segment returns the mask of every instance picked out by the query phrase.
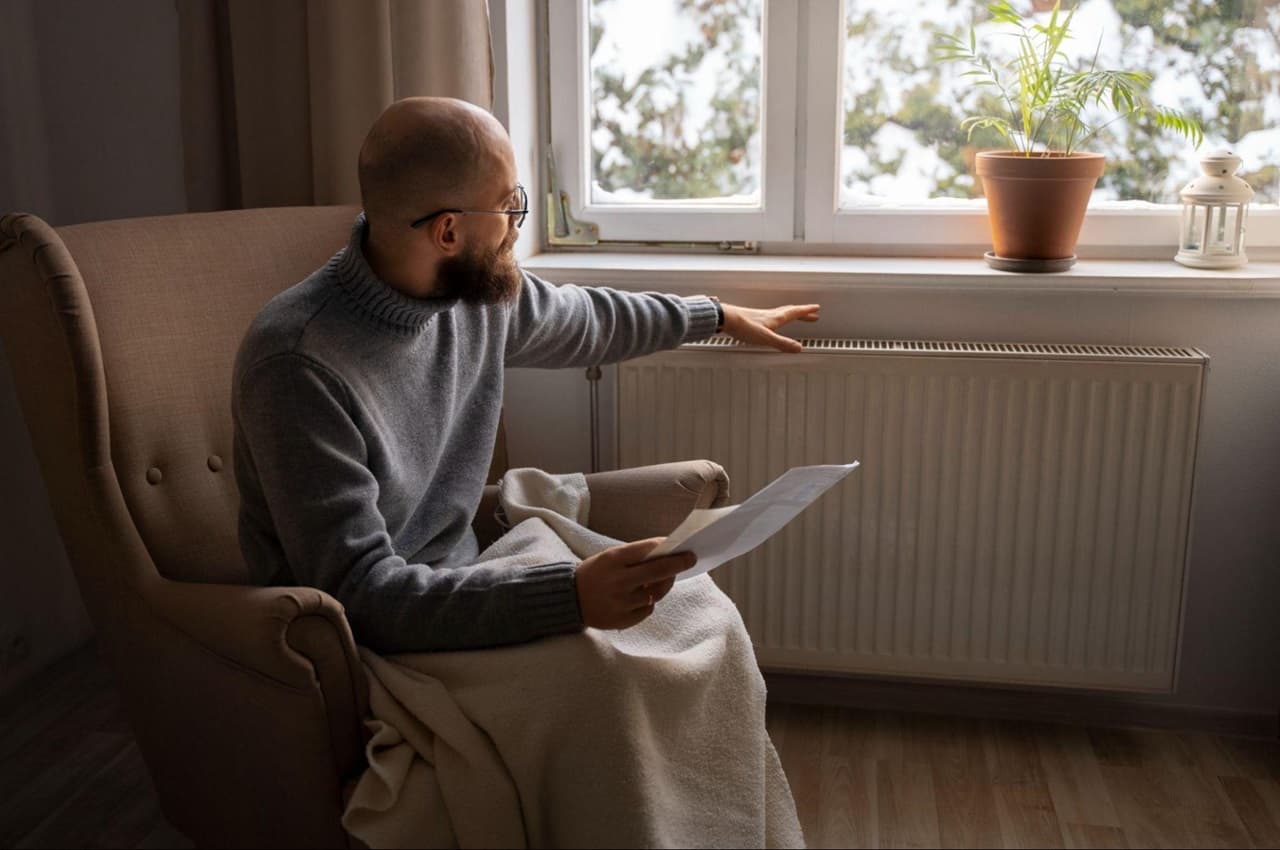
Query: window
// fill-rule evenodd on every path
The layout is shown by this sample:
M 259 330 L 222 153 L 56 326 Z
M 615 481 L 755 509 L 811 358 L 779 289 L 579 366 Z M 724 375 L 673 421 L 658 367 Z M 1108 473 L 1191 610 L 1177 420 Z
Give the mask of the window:
M 976 0 L 550 0 L 552 144 L 561 164 L 560 186 L 569 192 L 575 216 L 598 222 L 605 240 L 753 240 L 895 246 L 910 254 L 928 246 L 985 245 L 985 201 L 971 165 L 977 150 L 1004 145 L 990 130 L 967 136 L 959 123 L 992 96 L 960 75 L 965 69 L 936 62 L 931 51 L 940 35 L 990 31 L 984 2 Z M 1200 152 L 1230 145 L 1246 160 L 1243 176 L 1256 190 L 1249 245 L 1280 245 L 1280 197 L 1280 4 L 1257 0 L 1215 4 L 1198 0 L 1080 0 L 1067 55 L 1153 75 L 1153 101 L 1182 110 L 1200 119 L 1207 137 L 1199 153 L 1186 140 L 1141 123 L 1113 122 L 1088 147 L 1109 157 L 1081 237 L 1084 246 L 1171 246 L 1177 242 L 1177 190 L 1197 173 Z M 1053 0 L 1013 0 L 1019 10 L 1047 13 Z
M 761 195 L 763 23 L 763 0 L 732 0 L 705 7 L 694 14 L 681 15 L 676 3 L 647 0 L 589 0 L 590 173 L 591 202 L 623 204 L 656 200 L 758 206 Z M 651 37 L 637 39 L 634 34 L 647 31 Z
M 790 240 L 793 234 L 797 5 L 766 0 L 551 0 L 549 20 L 553 148 L 560 168 L 559 184 L 570 193 L 574 215 L 600 224 L 602 238 L 612 240 L 708 241 Z

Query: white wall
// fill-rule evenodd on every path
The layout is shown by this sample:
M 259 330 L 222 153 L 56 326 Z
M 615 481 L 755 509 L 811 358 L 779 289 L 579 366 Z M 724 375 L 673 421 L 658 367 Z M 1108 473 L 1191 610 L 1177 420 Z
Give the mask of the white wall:
M 85 221 L 185 211 L 179 102 L 179 47 L 177 14 L 174 0 L 133 0 L 121 4 L 87 0 L 0 0 L 0 212 L 34 212 L 57 226 Z M 90 631 L 57 531 L 13 389 L 11 366 L 0 356 L 0 540 L 0 654 L 10 636 L 21 634 L 29 641 L 23 661 L 0 670 L 0 693 L 85 640 Z
M 0 487 L 0 540 L 4 541 L 0 556 L 0 660 L 0 693 L 4 693 L 90 637 L 91 629 L 48 502 L 48 498 L 26 428 L 19 414 L 9 365 L 0 349 Z
M 173 0 L 134 0 L 121 4 L 84 0 L 0 0 L 0 20 L 16 22 L 14 27 L 0 26 L 0 51 L 5 57 L 0 78 L 5 81 L 0 107 L 1 138 L 17 135 L 27 141 L 17 157 L 0 159 L 0 207 L 7 211 L 20 207 L 58 225 L 113 218 L 186 211 L 179 106 L 179 50 L 177 9 Z
M 512 140 L 519 178 L 529 193 L 530 214 L 524 224 L 516 249 L 517 258 L 522 260 L 540 250 L 540 234 L 544 225 L 544 200 L 541 194 L 542 165 L 538 123 L 539 90 L 532 60 L 538 49 L 536 10 L 530 0 L 489 0 L 495 71 L 493 114 L 507 127 Z M 518 61 L 507 61 L 513 55 Z
M 1154 698 L 1164 704 L 1274 715 L 1280 704 L 1280 527 L 1280 299 L 1045 292 L 957 292 L 880 289 L 822 290 L 777 286 L 773 295 L 723 282 L 712 288 L 725 302 L 765 307 L 780 301 L 823 304 L 823 319 L 802 333 L 815 336 L 1037 342 L 1175 345 L 1199 347 L 1211 356 L 1196 479 L 1189 580 L 1179 688 L 1174 696 Z M 506 403 L 513 464 L 541 466 L 556 470 L 584 469 L 589 456 L 586 391 L 581 372 L 549 373 L 523 370 L 510 373 Z M 666 288 L 693 295 L 696 285 Z M 653 288 L 637 281 L 636 290 Z

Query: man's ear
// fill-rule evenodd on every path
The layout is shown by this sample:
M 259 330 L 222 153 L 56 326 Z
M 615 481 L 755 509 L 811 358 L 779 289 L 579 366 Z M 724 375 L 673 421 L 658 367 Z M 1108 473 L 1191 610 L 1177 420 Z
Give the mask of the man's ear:
M 450 213 L 445 213 L 437 218 L 432 224 L 431 235 L 437 249 L 443 254 L 451 256 L 457 253 L 461 247 L 461 237 L 457 228 L 459 217 Z

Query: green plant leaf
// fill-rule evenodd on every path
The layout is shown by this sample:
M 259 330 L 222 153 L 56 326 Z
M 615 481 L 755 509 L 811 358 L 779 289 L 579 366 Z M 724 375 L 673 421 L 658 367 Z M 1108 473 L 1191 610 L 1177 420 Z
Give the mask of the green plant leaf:
M 1007 81 L 996 64 L 977 42 L 976 29 L 970 26 L 967 41 L 958 36 L 941 36 L 936 56 L 943 61 L 959 62 L 970 67 L 960 75 L 971 80 L 975 88 L 997 88 L 1009 110 L 1008 119 L 988 115 L 970 117 L 961 123 L 971 139 L 974 130 L 984 128 L 998 131 L 1012 146 L 1028 154 L 1042 146 L 1071 152 L 1115 121 L 1147 117 L 1160 129 L 1184 136 L 1200 146 L 1204 133 L 1196 120 L 1173 109 L 1153 106 L 1147 99 L 1153 76 L 1146 72 L 1103 69 L 1096 67 L 1102 39 L 1084 70 L 1072 70 L 1062 45 L 1072 37 L 1071 29 L 1079 4 L 1075 3 L 1065 10 L 1057 0 L 1044 21 L 1025 17 L 1007 0 L 993 0 L 986 7 L 993 23 L 1010 26 L 1017 43 L 1016 56 L 1003 68 L 1010 76 Z M 1115 117 L 1095 128 L 1085 123 L 1084 115 L 1091 106 L 1109 109 Z
M 1203 144 L 1204 136 L 1203 131 L 1199 123 L 1180 112 L 1170 109 L 1157 107 L 1150 111 L 1151 118 L 1156 125 L 1162 129 L 1174 132 L 1192 142 L 1197 149 Z
M 967 139 L 971 140 L 975 131 L 981 129 L 992 129 L 998 132 L 1011 146 L 1015 144 L 1012 127 L 1005 119 L 995 116 L 972 116 L 961 122 L 961 129 L 967 131 Z
M 998 23 L 1007 23 L 1022 27 L 1023 23 L 1022 15 L 1006 0 L 998 0 L 998 2 L 989 3 L 987 8 L 992 20 Z

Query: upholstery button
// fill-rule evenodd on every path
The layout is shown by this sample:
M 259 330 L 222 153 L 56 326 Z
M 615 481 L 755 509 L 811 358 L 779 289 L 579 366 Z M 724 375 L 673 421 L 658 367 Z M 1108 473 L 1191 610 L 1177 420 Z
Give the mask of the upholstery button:
M 147 469 L 146 475 L 146 479 L 150 484 L 155 485 L 161 482 L 163 476 L 161 470 L 155 467 Z
M 209 456 L 207 463 L 209 469 L 214 472 L 217 472 L 221 470 L 223 466 L 223 462 L 220 456 L 216 454 Z

